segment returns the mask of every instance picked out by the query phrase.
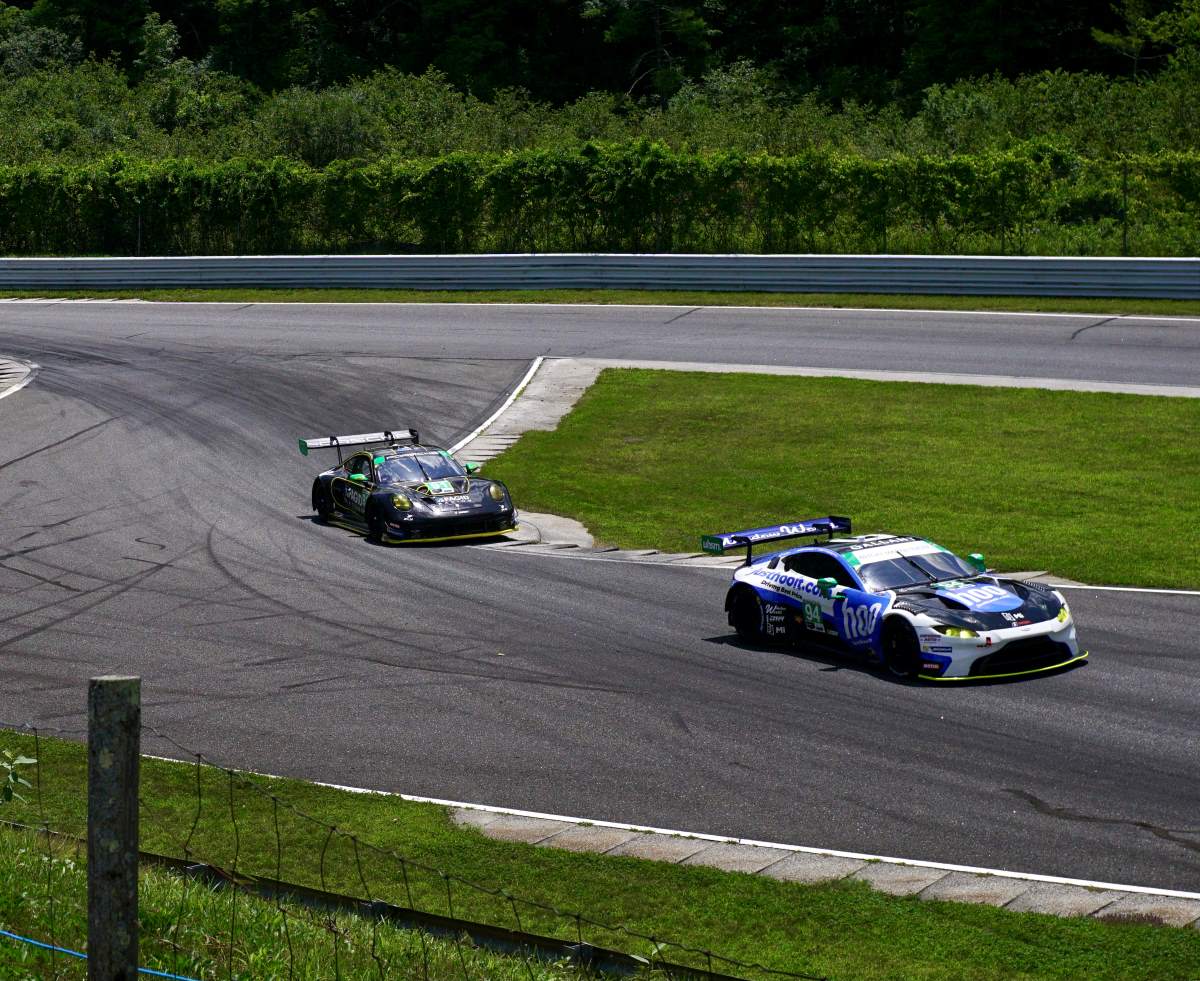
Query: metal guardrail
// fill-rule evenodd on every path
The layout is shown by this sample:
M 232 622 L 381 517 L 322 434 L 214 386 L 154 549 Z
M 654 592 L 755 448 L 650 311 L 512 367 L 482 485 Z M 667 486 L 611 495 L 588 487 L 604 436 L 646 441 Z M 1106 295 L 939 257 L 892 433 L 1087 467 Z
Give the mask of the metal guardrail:
M 29 290 L 246 286 L 271 287 L 333 287 L 443 289 L 623 288 L 990 295 L 1200 298 L 1200 258 L 1100 258 L 868 255 L 488 254 L 484 255 L 330 255 L 0 259 L 0 289 Z

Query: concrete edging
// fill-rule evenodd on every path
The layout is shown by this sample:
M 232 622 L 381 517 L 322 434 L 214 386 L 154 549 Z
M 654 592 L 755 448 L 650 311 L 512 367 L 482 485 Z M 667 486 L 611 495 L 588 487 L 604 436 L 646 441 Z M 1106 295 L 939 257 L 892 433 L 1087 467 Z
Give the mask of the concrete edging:
M 584 852 L 637 858 L 765 876 L 782 881 L 815 884 L 842 880 L 862 882 L 886 894 L 932 900 L 986 904 L 1022 912 L 1035 912 L 1066 917 L 1083 916 L 1110 922 L 1141 922 L 1200 929 L 1200 894 L 878 856 L 682 832 L 434 800 L 403 795 L 405 799 L 449 806 L 456 825 L 475 828 L 492 839 Z

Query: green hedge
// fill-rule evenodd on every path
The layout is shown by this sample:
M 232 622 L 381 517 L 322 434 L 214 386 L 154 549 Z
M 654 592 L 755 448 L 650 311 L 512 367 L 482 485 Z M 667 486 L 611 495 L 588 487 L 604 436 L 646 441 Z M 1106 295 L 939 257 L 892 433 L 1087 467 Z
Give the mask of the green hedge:
M 1200 153 L 1176 153 L 1098 161 L 1037 144 L 1007 152 L 945 158 L 897 156 L 880 161 L 823 152 L 791 157 L 729 153 L 687 154 L 654 143 L 641 142 L 568 151 L 543 150 L 499 155 L 453 154 L 431 161 L 389 159 L 368 163 L 339 161 L 322 170 L 281 159 L 202 164 L 185 159 L 145 162 L 115 156 L 87 166 L 43 165 L 0 168 L 0 253 L 8 255 L 149 255 L 334 252 L 628 251 L 727 252 L 872 252 L 1103 255 L 1192 255 L 1200 253 Z

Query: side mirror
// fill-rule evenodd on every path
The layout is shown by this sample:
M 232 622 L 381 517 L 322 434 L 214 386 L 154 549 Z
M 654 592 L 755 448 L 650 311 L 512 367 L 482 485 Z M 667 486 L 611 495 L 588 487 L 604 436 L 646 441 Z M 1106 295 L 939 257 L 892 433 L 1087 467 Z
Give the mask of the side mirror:
M 481 470 L 481 464 L 476 462 L 469 461 L 464 463 L 464 469 L 468 475 L 476 473 Z
M 817 581 L 818 589 L 822 597 L 826 598 L 830 598 L 833 590 L 837 585 L 836 579 L 829 577 L 823 577 Z
M 352 481 L 365 482 L 367 479 L 366 474 L 356 473 L 350 475 L 349 479 Z
M 986 572 L 986 563 L 983 554 L 979 553 L 972 553 L 967 556 L 967 561 L 981 573 Z

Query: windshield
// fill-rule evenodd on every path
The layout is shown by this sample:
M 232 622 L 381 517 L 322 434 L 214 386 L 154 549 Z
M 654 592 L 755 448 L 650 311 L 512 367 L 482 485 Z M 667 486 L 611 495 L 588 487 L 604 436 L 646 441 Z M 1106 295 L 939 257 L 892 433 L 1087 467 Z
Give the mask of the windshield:
M 451 458 L 437 454 L 417 454 L 388 458 L 376 467 L 378 482 L 384 485 L 417 481 L 421 482 L 446 478 L 465 476 L 465 472 L 459 464 Z
M 862 565 L 857 570 L 868 591 L 877 591 L 902 588 L 906 586 L 926 584 L 936 581 L 973 577 L 979 574 L 977 570 L 959 557 L 949 552 L 933 552 L 925 554 L 884 559 Z

